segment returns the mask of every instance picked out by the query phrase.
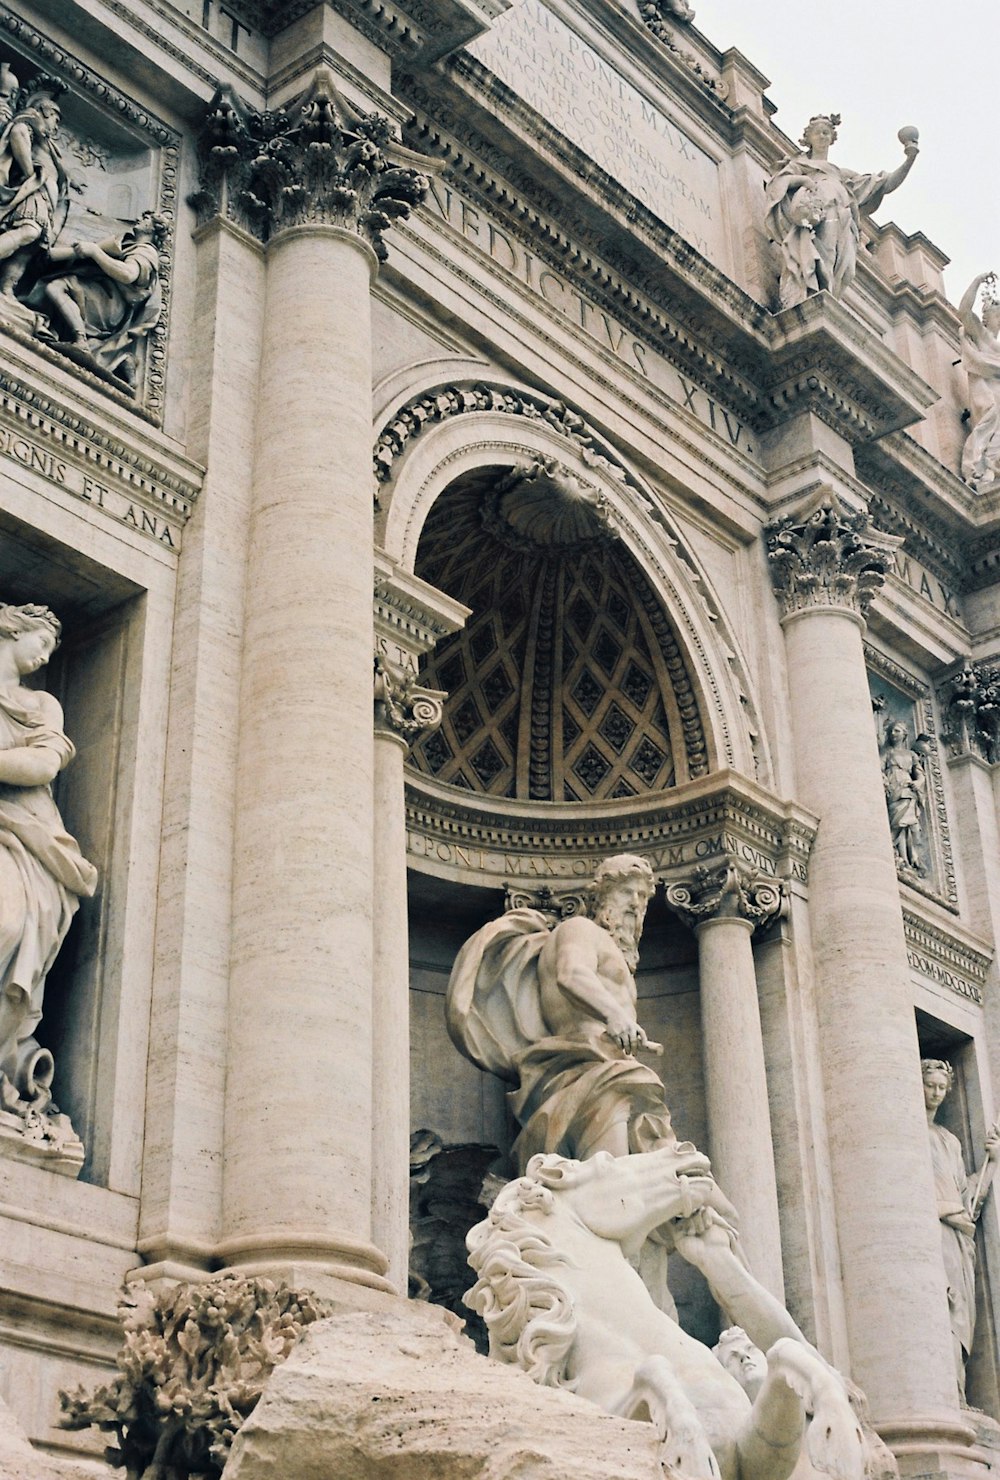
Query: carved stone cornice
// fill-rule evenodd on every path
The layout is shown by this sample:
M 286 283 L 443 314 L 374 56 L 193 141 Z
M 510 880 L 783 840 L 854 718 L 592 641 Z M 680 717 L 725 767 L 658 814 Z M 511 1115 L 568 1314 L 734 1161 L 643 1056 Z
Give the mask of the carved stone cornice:
M 982 1005 L 994 952 L 989 947 L 953 927 L 943 928 L 909 909 L 903 908 L 903 918 L 909 964 L 911 969 L 973 1003 Z
M 373 688 L 375 731 L 395 736 L 409 745 L 419 737 L 432 731 L 440 726 L 446 692 L 422 687 L 417 681 L 416 675 L 394 665 L 384 655 L 376 653 L 374 660 L 374 684 Z
M 801 511 L 785 516 L 765 526 L 764 534 L 773 584 L 785 618 L 801 611 L 819 608 L 848 609 L 864 619 L 874 595 L 881 589 L 901 539 L 876 530 L 867 511 L 848 510 L 832 491 L 823 491 Z
M 666 904 L 692 929 L 708 921 L 729 918 L 748 922 L 752 929 L 767 928 L 781 912 L 784 895 L 780 879 L 764 877 L 758 870 L 743 863 L 732 854 L 727 854 L 723 863 L 711 866 L 697 865 L 687 880 L 668 882 L 665 887 Z
M 422 201 L 429 186 L 426 177 L 411 166 L 419 159 L 392 139 L 390 122 L 379 113 L 361 114 L 340 96 L 330 70 L 318 67 L 307 90 L 296 101 L 269 113 L 249 108 L 228 86 L 218 88 L 209 106 L 200 143 L 200 185 L 190 199 L 201 224 L 220 213 L 265 242 L 295 226 L 332 225 L 356 234 L 371 246 L 380 262 L 388 257 L 383 234 Z
M 976 755 L 990 764 L 1000 763 L 1000 655 L 974 663 L 969 659 L 959 671 L 951 676 L 939 691 L 943 721 L 942 736 L 952 756 Z

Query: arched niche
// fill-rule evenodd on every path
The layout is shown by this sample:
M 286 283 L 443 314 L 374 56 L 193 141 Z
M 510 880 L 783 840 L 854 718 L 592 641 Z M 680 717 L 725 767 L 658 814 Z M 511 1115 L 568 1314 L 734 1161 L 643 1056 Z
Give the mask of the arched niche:
M 496 684 L 509 692 L 499 706 L 470 695 L 467 671 L 462 676 L 446 721 L 449 764 L 434 767 L 434 745 L 415 758 L 415 769 L 431 778 L 444 772 L 446 786 L 523 802 L 597 804 L 659 793 L 708 773 L 725 770 L 766 781 L 769 773 L 744 667 L 706 575 L 662 501 L 574 412 L 531 391 L 479 381 L 433 388 L 409 399 L 386 419 L 375 446 L 380 501 L 375 536 L 391 558 L 473 608 L 466 632 L 448 646 L 458 652 L 478 639 L 488 661 L 484 606 L 494 609 L 494 645 L 512 641 L 517 649 L 496 671 Z M 475 729 L 493 738 L 497 754 L 475 767 L 455 763 L 456 738 Z M 557 668 L 569 696 L 565 707 L 543 692 L 539 664 L 549 685 Z M 539 757 L 530 760 L 532 724 L 538 751 L 546 724 L 550 746 L 548 781 Z M 428 682 L 445 690 L 443 650 L 428 659 Z M 471 665 L 454 663 L 453 677 Z M 455 727 L 455 707 L 467 705 Z

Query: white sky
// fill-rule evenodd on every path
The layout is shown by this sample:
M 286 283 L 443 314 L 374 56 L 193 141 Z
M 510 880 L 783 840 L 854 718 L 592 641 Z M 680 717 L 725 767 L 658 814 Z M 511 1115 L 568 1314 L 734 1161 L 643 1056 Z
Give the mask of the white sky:
M 1000 266 L 1000 0 L 814 0 L 694 0 L 696 26 L 720 51 L 734 45 L 771 80 L 768 97 L 779 108 L 773 121 L 797 141 L 808 117 L 817 112 L 839 112 L 843 119 L 831 159 L 855 170 L 892 169 L 903 157 L 896 135 L 902 124 L 919 127 L 921 152 L 907 181 L 884 202 L 875 219 L 882 223 L 893 220 L 908 234 L 921 229 L 952 260 L 944 275 L 949 296 L 956 302 L 974 275 Z

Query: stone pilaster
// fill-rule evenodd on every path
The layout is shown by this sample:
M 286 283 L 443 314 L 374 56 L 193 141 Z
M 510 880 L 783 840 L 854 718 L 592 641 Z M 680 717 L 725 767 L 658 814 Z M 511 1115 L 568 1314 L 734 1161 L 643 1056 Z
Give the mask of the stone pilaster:
M 937 1449 L 967 1445 L 970 1435 L 957 1410 L 946 1298 L 899 894 L 867 686 L 862 640 L 867 608 L 883 582 L 896 540 L 873 529 L 866 513 L 848 509 L 830 492 L 822 492 L 799 510 L 765 529 L 768 559 L 783 614 L 798 800 L 821 818 L 810 862 L 809 908 L 814 951 L 819 1047 L 824 1082 L 852 1375 L 866 1389 L 876 1422 L 886 1430 L 901 1457 L 925 1444 Z
M 222 92 L 212 102 L 203 146 L 198 211 L 223 213 L 266 243 L 266 287 L 248 559 L 240 710 L 226 1096 L 222 1260 L 248 1269 L 279 1272 L 314 1287 L 391 1289 L 386 1255 L 373 1239 L 373 924 L 375 865 L 370 813 L 376 777 L 372 719 L 371 280 L 386 252 L 382 233 L 423 196 L 424 178 L 394 162 L 388 122 L 347 107 L 326 70 L 320 68 L 302 99 L 273 113 L 258 116 Z
M 719 867 L 698 866 L 688 880 L 671 882 L 665 889 L 666 904 L 694 931 L 698 942 L 701 1019 L 711 1158 L 718 1180 L 740 1214 L 741 1237 L 754 1274 L 780 1301 L 784 1298 L 777 1189 L 763 1042 L 751 940 L 754 930 L 774 921 L 782 905 L 781 885 L 729 857 Z
M 378 554 L 376 558 L 374 616 L 375 629 L 374 698 L 375 765 L 373 814 L 375 889 L 373 923 L 373 1055 L 372 1059 L 373 1221 L 375 1242 L 388 1255 L 390 1279 L 402 1295 L 406 1293 L 409 1233 L 409 956 L 407 930 L 406 835 L 404 789 L 404 761 L 410 745 L 440 724 L 445 694 L 418 684 L 417 661 L 443 636 L 462 627 L 469 610 Z

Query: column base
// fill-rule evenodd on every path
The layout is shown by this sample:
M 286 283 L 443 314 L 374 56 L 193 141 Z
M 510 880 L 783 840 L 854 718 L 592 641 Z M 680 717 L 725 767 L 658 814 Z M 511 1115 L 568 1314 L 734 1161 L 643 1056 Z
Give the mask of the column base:
M 397 1298 L 399 1293 L 387 1274 L 388 1259 L 375 1245 L 358 1240 L 305 1233 L 277 1233 L 269 1235 L 250 1235 L 213 1244 L 163 1234 L 140 1241 L 139 1252 L 146 1256 L 147 1263 L 129 1272 L 127 1279 L 152 1284 L 163 1282 L 198 1282 L 232 1272 L 247 1278 L 265 1278 L 314 1292 L 317 1296 L 335 1302 L 338 1309 L 375 1309 L 381 1300 Z
M 988 1449 L 982 1441 L 988 1435 L 980 1421 L 1000 1434 L 1000 1429 L 985 1416 L 967 1411 L 955 1416 L 947 1415 L 940 1418 L 888 1420 L 877 1422 L 877 1430 L 897 1459 L 901 1480 L 914 1480 L 918 1477 L 945 1477 L 949 1480 L 984 1480 L 993 1470 L 998 1456 L 997 1451 Z

